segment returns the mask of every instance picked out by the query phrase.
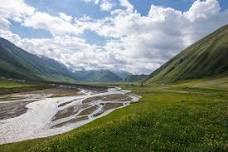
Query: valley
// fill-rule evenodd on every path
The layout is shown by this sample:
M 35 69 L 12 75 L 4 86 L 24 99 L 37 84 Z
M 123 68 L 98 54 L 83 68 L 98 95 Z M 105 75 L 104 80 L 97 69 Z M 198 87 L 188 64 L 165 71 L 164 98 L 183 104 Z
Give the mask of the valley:
M 70 29 L 78 29 L 73 25 L 85 23 L 92 24 L 95 20 L 85 17 L 77 23 L 71 17 L 61 13 L 52 20 L 56 22 L 54 30 L 61 30 L 56 33 L 49 32 L 54 38 L 32 39 L 24 39 L 18 43 L 21 47 L 24 42 L 29 50 L 27 51 L 17 46 L 5 38 L 0 38 L 0 152 L 98 152 L 102 151 L 106 152 L 149 152 L 228 152 L 228 146 L 228 26 L 221 22 L 221 27 L 211 33 L 196 30 L 197 26 L 190 26 L 186 30 L 177 29 L 173 32 L 173 26 L 166 26 L 165 20 L 176 21 L 171 18 L 178 18 L 178 24 L 185 20 L 189 24 L 207 19 L 207 13 L 192 18 L 190 12 L 197 12 L 198 8 L 204 8 L 212 2 L 210 9 L 216 7 L 215 13 L 219 12 L 219 6 L 217 0 L 209 0 L 203 1 L 197 0 L 188 12 L 175 11 L 171 8 L 165 8 L 152 5 L 149 13 L 146 17 L 136 12 L 128 1 L 121 1 L 121 8 L 111 12 L 111 16 L 117 15 L 117 19 L 122 17 L 121 24 L 128 18 L 136 18 L 124 28 L 125 32 L 117 34 L 113 31 L 121 31 L 122 25 L 117 30 L 99 33 L 95 33 L 94 37 L 103 36 L 108 36 L 104 45 L 90 44 L 86 41 L 85 31 L 93 30 L 82 27 L 83 31 L 70 32 Z M 96 31 L 107 29 L 103 24 L 111 24 L 108 26 L 114 27 L 113 21 L 106 18 L 101 25 L 96 22 L 100 27 Z M 65 35 L 59 35 L 65 31 L 60 27 L 65 21 L 71 26 Z M 147 31 L 156 27 L 164 28 L 164 31 L 156 30 L 150 35 Z M 139 18 L 147 19 L 142 24 L 134 25 Z M 37 52 L 47 53 L 51 58 L 37 54 Z M 7 14 L 7 18 L 3 18 L 7 25 L 11 23 Z M 39 11 L 31 9 L 31 14 L 35 15 Z M 13 41 L 21 38 L 10 32 L 14 36 Z M 200 34 L 205 34 L 203 38 L 199 40 Z M 30 25 L 23 22 L 24 28 Z M 187 44 L 192 44 L 184 49 L 182 48 Z M 158 37 L 159 43 L 153 41 Z M 178 53 L 179 47 L 184 50 Z M 16 18 L 18 22 L 24 18 Z M 126 12 L 120 10 L 126 7 Z M 193 38 L 195 43 L 189 43 Z M 199 7 L 199 3 L 206 4 Z M 208 21 L 208 25 L 215 25 Z M 39 50 L 32 50 L 36 46 Z M 96 5 L 104 2 L 98 1 Z M 149 75 L 145 72 L 151 70 Z M 106 4 L 102 9 L 107 9 Z M 212 17 L 218 17 L 213 13 Z M 152 22 L 155 26 L 149 26 Z M 133 32 L 135 28 L 139 32 Z M 131 12 L 131 16 L 126 15 Z M 195 33 L 195 37 L 190 34 Z M 128 16 L 125 20 L 124 16 Z

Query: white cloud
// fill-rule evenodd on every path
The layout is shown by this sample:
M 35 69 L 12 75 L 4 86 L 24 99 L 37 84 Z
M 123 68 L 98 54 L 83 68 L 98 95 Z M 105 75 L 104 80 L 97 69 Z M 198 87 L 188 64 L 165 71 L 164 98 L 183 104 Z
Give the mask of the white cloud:
M 51 34 L 55 35 L 74 34 L 78 34 L 83 32 L 83 30 L 82 30 L 70 22 L 72 17 L 71 17 L 61 13 L 60 16 L 56 16 L 48 15 L 50 14 L 43 12 L 39 12 L 37 11 L 32 15 L 23 20 L 22 25 L 27 27 L 31 27 L 35 29 L 42 29 L 50 31 Z
M 0 0 L 0 12 L 1 16 L 4 16 L 4 18 L 12 19 L 17 21 L 21 21 L 22 20 L 28 16 L 32 15 L 33 14 L 35 9 L 32 7 L 26 4 L 25 4 L 23 0 L 16 0 L 18 1 L 13 0 L 9 0 L 5 1 L 6 0 Z
M 207 1 L 196 0 L 193 4 L 191 8 L 190 8 L 188 12 L 185 13 L 185 15 L 189 20 L 193 22 L 197 20 L 203 19 L 207 19 L 209 17 L 219 13 L 220 9 L 219 2 L 216 0 L 205 0 Z
M 61 18 L 67 22 L 71 22 L 73 18 L 72 16 L 69 16 L 62 12 L 60 12 L 59 15 Z
M 127 0 L 119 0 L 121 6 L 126 8 L 126 11 L 131 12 L 133 12 L 134 8 L 132 4 Z
M 101 10 L 106 11 L 110 11 L 113 7 L 113 6 L 112 2 L 108 1 L 103 1 L 100 5 Z
M 0 6 L 0 36 L 12 41 L 21 47 L 35 54 L 43 55 L 54 58 L 69 66 L 74 69 L 95 69 L 104 68 L 126 70 L 136 73 L 149 73 L 190 44 L 191 44 L 221 26 L 228 23 L 228 10 L 222 11 L 217 0 L 195 1 L 188 11 L 183 12 L 170 8 L 166 8 L 158 6 L 152 5 L 147 16 L 143 16 L 136 11 L 131 3 L 127 0 L 118 0 L 121 7 L 116 9 L 110 8 L 104 10 L 110 11 L 111 16 L 100 19 L 96 19 L 86 16 L 79 18 L 75 18 L 61 12 L 56 16 L 51 15 L 46 12 L 39 11 L 20 0 L 16 1 L 12 0 L 4 1 L 7 6 Z M 53 36 L 52 38 L 38 39 L 30 39 L 22 38 L 18 35 L 10 31 L 10 19 L 19 22 L 24 26 L 36 29 L 43 29 L 49 31 Z M 86 40 L 81 35 L 85 30 L 89 30 L 107 39 L 107 42 L 103 46 L 88 44 Z M 105 1 L 87 0 L 83 1 L 92 2 L 100 6 Z M 4 0 L 0 0 L 1 4 Z
M 96 4 L 97 4 L 101 1 L 99 0 L 82 0 L 88 3 L 91 2 L 92 2 Z
M 114 4 L 113 0 L 83 0 L 84 2 L 91 3 L 98 5 L 99 5 L 100 9 L 103 11 L 109 11 L 113 9 L 111 8 L 113 8 L 115 4 Z

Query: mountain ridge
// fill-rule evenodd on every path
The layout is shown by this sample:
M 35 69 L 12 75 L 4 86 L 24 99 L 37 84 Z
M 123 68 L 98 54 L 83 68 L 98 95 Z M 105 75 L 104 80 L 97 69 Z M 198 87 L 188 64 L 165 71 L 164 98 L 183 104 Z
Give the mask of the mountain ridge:
M 109 70 L 89 70 L 87 71 L 75 71 L 73 72 L 75 76 L 75 78 L 81 81 L 86 82 L 115 82 L 122 81 L 122 79 L 117 75 L 111 71 Z
M 142 83 L 151 83 L 155 82 L 170 83 L 175 82 L 181 80 L 185 80 L 205 77 L 228 72 L 228 25 L 225 25 L 202 39 L 191 45 L 178 54 L 149 75 L 149 77 Z
M 3 38 L 0 38 L 0 54 L 1 52 L 0 61 L 0 75 L 9 78 L 21 79 L 25 80 L 38 81 L 74 81 L 72 76 L 70 76 L 70 74 L 66 67 L 58 62 L 52 59 L 31 54 L 24 50 L 18 47 L 9 41 Z
M 101 70 L 75 71 L 73 72 L 70 70 L 63 64 L 53 59 L 48 58 L 43 56 L 39 56 L 28 52 L 18 47 L 9 41 L 3 38 L 0 38 L 0 54 L 1 52 L 0 61 L 0 76 L 9 79 L 14 79 L 32 81 L 39 81 L 62 82 L 70 82 L 74 83 L 83 82 L 125 82 L 129 80 L 129 82 L 136 80 L 142 79 L 142 78 L 125 71 L 121 71 Z M 130 77 L 132 79 L 126 79 Z

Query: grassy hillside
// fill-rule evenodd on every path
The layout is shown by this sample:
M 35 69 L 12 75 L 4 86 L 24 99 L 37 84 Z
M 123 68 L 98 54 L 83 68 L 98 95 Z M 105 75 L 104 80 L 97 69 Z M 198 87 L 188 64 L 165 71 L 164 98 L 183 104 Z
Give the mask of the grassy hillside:
M 219 77 L 221 78 L 204 79 L 181 82 L 175 85 L 149 86 L 144 87 L 132 86 L 121 86 L 127 89 L 131 89 L 134 92 L 142 96 L 142 98 L 139 103 L 130 106 L 116 111 L 109 115 L 92 122 L 85 126 L 65 134 L 47 138 L 28 141 L 5 145 L 0 146 L 0 152 L 6 152 L 12 151 L 17 152 L 27 151 L 34 152 L 60 152 L 73 151 L 77 152 L 88 151 L 140 151 L 167 151 L 196 152 L 203 151 L 224 152 L 228 150 L 228 139 L 227 128 L 228 121 L 227 117 L 228 97 L 228 88 L 226 87 L 228 82 L 228 77 Z
M 10 42 L 2 38 L 0 38 L 0 76 L 2 76 L 8 78 L 20 79 L 24 80 L 47 81 L 74 81 L 72 76 L 71 74 L 64 65 L 54 60 L 44 57 L 40 57 L 29 53 L 16 46 Z
M 180 80 L 185 80 L 195 78 L 199 78 L 228 72 L 228 24 L 199 41 L 187 48 L 179 54 L 151 74 L 145 83 L 162 82 L 174 82 Z

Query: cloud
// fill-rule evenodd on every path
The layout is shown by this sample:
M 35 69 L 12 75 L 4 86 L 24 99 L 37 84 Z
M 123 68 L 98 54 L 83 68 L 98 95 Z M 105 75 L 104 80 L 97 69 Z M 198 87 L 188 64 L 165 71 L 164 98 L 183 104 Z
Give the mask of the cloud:
M 219 13 L 220 9 L 221 9 L 219 5 L 219 2 L 216 0 L 205 0 L 207 1 L 196 0 L 191 7 L 188 12 L 185 12 L 185 16 L 191 21 L 193 22 L 199 20 L 203 19 L 207 19 L 209 17 Z
M 26 4 L 25 4 L 23 0 L 16 0 L 18 1 L 11 0 L 3 1 L 5 0 L 0 0 L 0 2 L 2 5 L 0 7 L 0 13 L 2 17 L 15 20 L 19 22 L 21 21 L 28 16 L 29 16 L 33 14 L 35 9 L 32 7 Z
M 114 4 L 113 0 L 83 0 L 83 1 L 88 3 L 92 3 L 96 5 L 100 5 L 99 6 L 102 11 L 109 11 L 113 9 L 111 8 L 113 8 L 115 4 Z
M 47 30 L 53 35 L 57 35 L 72 34 L 72 35 L 81 33 L 84 31 L 82 30 L 72 23 L 71 24 L 72 17 L 70 16 L 68 16 L 62 13 L 59 14 L 59 16 L 53 16 L 49 14 L 44 12 L 40 12 L 36 11 L 30 16 L 26 18 L 22 21 L 22 25 L 26 27 L 31 27 L 35 29 L 42 29 Z
M 73 18 L 72 16 L 69 16 L 62 12 L 59 13 L 60 18 L 61 18 L 67 22 L 71 22 Z
M 109 1 L 103 1 L 100 5 L 101 10 L 105 11 L 109 11 L 113 8 L 113 4 Z
M 125 10 L 128 12 L 133 12 L 134 8 L 132 4 L 127 0 L 119 0 L 121 6 L 127 9 Z
M 99 4 L 100 0 L 83 0 L 83 1 L 88 3 L 91 2 L 96 3 L 94 4 Z
M 227 23 L 228 14 L 227 10 L 222 11 L 217 0 L 195 1 L 187 11 L 183 12 L 170 8 L 152 5 L 147 15 L 143 16 L 135 10 L 132 4 L 127 0 L 119 0 L 118 7 L 103 8 L 106 11 L 110 11 L 110 16 L 99 19 L 94 19 L 88 16 L 76 17 L 70 16 L 62 12 L 58 13 L 54 16 L 46 12 L 42 12 L 20 0 L 16 1 L 12 0 L 4 1 L 5 5 L 0 5 L 0 36 L 10 40 L 31 53 L 47 56 L 58 60 L 74 70 L 81 69 L 103 69 L 105 68 L 119 70 L 126 70 L 135 73 L 150 73 L 173 56 L 189 45 L 193 43 L 214 30 Z M 23 26 L 38 29 L 43 29 L 48 31 L 52 34 L 52 38 L 44 38 L 34 39 L 22 38 L 10 30 L 11 19 L 18 22 Z M 106 39 L 105 45 L 92 44 L 88 44 L 86 40 L 82 35 L 85 30 L 89 30 Z M 84 0 L 100 6 L 105 2 L 110 2 L 108 1 Z

